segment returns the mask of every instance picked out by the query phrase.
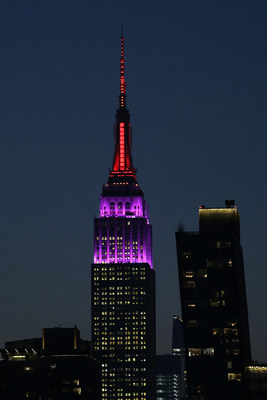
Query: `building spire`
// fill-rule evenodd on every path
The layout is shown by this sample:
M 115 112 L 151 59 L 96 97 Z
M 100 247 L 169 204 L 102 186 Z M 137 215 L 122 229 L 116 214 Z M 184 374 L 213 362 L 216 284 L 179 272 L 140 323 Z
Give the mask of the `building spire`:
M 120 69 L 120 84 L 119 107 L 116 113 L 115 132 L 115 149 L 112 169 L 110 172 L 109 183 L 132 183 L 137 184 L 136 177 L 135 178 L 136 171 L 133 165 L 131 150 L 131 139 L 132 133 L 130 123 L 130 116 L 129 111 L 126 107 L 126 88 L 124 70 L 124 43 L 123 28 L 121 28 L 121 46 Z
M 120 67 L 120 97 L 119 95 L 120 101 L 120 106 L 121 108 L 125 108 L 126 106 L 126 91 L 125 72 L 125 67 L 124 62 L 125 64 L 124 53 L 124 41 L 123 30 L 123 26 L 121 26 L 121 48 Z

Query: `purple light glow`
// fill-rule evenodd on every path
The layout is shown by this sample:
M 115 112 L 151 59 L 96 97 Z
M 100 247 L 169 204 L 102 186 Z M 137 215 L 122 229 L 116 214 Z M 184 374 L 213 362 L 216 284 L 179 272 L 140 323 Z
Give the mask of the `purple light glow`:
M 119 217 L 134 218 L 139 217 L 146 218 L 149 224 L 148 215 L 148 207 L 145 201 L 142 196 L 126 197 L 128 196 L 106 197 L 102 197 L 101 195 L 100 202 L 99 218 L 108 217 Z
M 120 107 L 117 111 L 116 115 L 115 132 L 115 149 L 112 169 L 110 173 L 107 185 L 103 189 L 102 195 L 100 199 L 99 217 L 95 219 L 94 264 L 123 263 L 148 263 L 153 269 L 152 250 L 152 230 L 149 220 L 148 206 L 143 197 L 143 193 L 138 184 L 135 175 L 136 171 L 133 165 L 131 151 L 131 131 L 129 110 L 126 107 L 126 90 L 124 72 L 124 40 L 122 35 L 121 40 L 121 82 Z
M 137 196 L 129 197 L 125 196 L 103 197 L 101 195 L 99 217 L 95 221 L 95 234 L 94 257 L 94 263 L 148 263 L 153 269 L 152 250 L 152 230 L 148 218 L 148 206 L 142 196 Z

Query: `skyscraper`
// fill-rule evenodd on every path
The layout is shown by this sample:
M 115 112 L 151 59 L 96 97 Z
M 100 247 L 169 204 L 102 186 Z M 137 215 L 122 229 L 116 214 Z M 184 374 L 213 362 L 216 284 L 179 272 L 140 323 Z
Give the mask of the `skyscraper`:
M 94 262 L 92 266 L 92 331 L 93 353 L 96 359 L 102 363 L 102 399 L 130 400 L 153 400 L 155 396 L 155 287 L 152 254 L 152 230 L 149 222 L 148 207 L 136 178 L 136 171 L 133 165 L 131 151 L 132 134 L 129 111 L 126 107 L 126 88 L 124 70 L 124 39 L 122 34 L 121 41 L 119 108 L 116 113 L 115 132 L 115 150 L 113 164 L 107 183 L 103 188 L 100 198 L 99 216 L 94 220 Z
M 246 395 L 244 391 L 244 367 L 250 364 L 250 343 L 242 248 L 240 244 L 240 232 L 239 215 L 233 201 L 226 201 L 226 208 L 214 208 L 208 209 L 204 206 L 199 208 L 199 232 L 185 232 L 181 229 L 176 233 L 180 287 L 186 355 L 189 398 L 193 400 L 216 400 L 245 399 Z

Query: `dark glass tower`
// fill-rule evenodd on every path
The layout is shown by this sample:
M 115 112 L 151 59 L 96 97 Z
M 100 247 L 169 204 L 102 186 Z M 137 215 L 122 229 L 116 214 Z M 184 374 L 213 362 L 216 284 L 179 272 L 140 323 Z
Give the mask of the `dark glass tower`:
M 136 178 L 136 171 L 133 165 L 131 153 L 131 138 L 130 115 L 126 105 L 126 90 L 124 72 L 124 40 L 122 35 L 121 42 L 119 107 L 116 114 L 115 131 L 115 149 L 113 165 L 107 184 L 103 186 L 100 202 L 99 217 L 94 220 L 94 263 L 92 267 L 92 331 L 93 353 L 96 359 L 102 363 L 102 400 L 153 400 L 155 395 L 155 287 L 152 257 L 152 231 L 148 216 L 148 206 Z
M 189 398 L 193 400 L 219 400 L 246 399 L 243 385 L 244 377 L 244 367 L 248 365 L 251 357 L 245 282 L 242 249 L 240 242 L 240 235 L 239 214 L 233 203 L 226 201 L 227 208 L 217 208 L 207 209 L 203 206 L 199 210 L 199 232 L 185 232 L 181 230 L 176 233 L 178 258 L 178 263 L 186 355 Z

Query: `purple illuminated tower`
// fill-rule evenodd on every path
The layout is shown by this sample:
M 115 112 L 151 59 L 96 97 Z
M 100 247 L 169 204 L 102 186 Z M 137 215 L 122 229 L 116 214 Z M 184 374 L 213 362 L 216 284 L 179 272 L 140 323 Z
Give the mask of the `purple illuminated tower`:
M 94 264 L 92 264 L 92 337 L 94 357 L 102 363 L 102 400 L 155 400 L 155 287 L 152 254 L 152 231 L 148 216 L 148 206 L 136 178 L 136 171 L 133 165 L 131 153 L 131 138 L 130 115 L 126 105 L 126 88 L 124 72 L 124 39 L 122 34 L 121 41 L 119 108 L 116 113 L 115 132 L 115 148 L 113 164 L 107 183 L 103 188 L 100 198 L 99 217 L 94 220 Z

